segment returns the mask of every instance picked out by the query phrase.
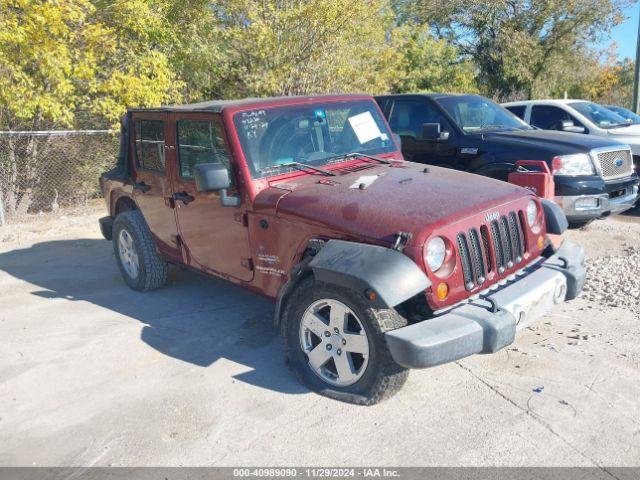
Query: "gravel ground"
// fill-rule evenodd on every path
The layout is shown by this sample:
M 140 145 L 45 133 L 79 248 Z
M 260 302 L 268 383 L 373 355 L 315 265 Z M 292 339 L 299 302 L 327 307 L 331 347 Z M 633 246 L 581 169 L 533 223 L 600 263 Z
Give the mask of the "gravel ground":
M 640 455 L 640 334 L 637 301 L 623 291 L 638 292 L 640 212 L 597 222 L 565 235 L 586 247 L 589 267 L 588 289 L 580 298 L 560 306 L 519 334 L 513 345 L 495 354 L 475 356 L 440 367 L 412 372 L 402 392 L 387 401 L 366 409 L 323 398 L 301 387 L 283 364 L 281 340 L 271 326 L 272 304 L 259 296 L 217 280 L 172 268 L 169 287 L 144 294 L 129 290 L 120 279 L 110 244 L 101 239 L 96 223 L 104 210 L 99 202 L 87 207 L 82 215 L 66 212 L 0 228 L 0 459 L 0 465 L 117 466 L 375 465 L 400 466 L 598 466 L 638 466 Z

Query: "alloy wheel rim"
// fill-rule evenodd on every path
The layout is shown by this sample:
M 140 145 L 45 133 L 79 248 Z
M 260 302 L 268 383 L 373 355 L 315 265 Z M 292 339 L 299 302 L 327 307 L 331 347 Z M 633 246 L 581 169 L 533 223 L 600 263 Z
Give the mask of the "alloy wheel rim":
M 137 278 L 139 273 L 139 260 L 137 252 L 135 248 L 133 237 L 131 235 L 126 229 L 122 229 L 119 234 L 118 241 L 118 251 L 123 266 L 128 276 L 133 279 Z
M 323 299 L 314 302 L 304 312 L 299 329 L 301 348 L 308 358 L 308 367 L 325 382 L 338 387 L 345 387 L 353 384 L 362 378 L 367 368 L 369 357 L 369 344 L 365 328 L 361 321 L 350 308 L 341 302 L 331 299 Z

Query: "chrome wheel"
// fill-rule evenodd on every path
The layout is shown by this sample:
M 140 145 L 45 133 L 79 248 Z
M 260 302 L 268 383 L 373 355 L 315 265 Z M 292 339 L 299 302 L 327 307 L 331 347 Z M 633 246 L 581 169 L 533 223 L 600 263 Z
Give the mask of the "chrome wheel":
M 133 279 L 137 278 L 139 273 L 139 261 L 137 252 L 134 245 L 134 240 L 133 238 L 126 229 L 122 229 L 119 234 L 118 241 L 118 251 L 121 262 L 128 276 Z
M 304 312 L 299 331 L 302 350 L 307 355 L 309 368 L 324 381 L 335 386 L 344 387 L 356 383 L 363 375 L 367 368 L 369 356 L 369 343 L 365 329 L 361 321 L 349 307 L 339 301 L 330 299 L 322 299 L 311 304 Z

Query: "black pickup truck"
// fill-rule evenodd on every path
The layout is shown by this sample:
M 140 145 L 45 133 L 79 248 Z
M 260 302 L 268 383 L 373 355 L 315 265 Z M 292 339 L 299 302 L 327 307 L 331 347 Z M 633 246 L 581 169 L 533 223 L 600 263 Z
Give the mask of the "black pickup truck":
M 488 99 L 477 95 L 437 94 L 405 94 L 375 97 L 393 131 L 401 137 L 403 155 L 406 160 L 458 169 L 507 181 L 508 173 L 515 170 L 516 160 L 545 160 L 554 173 L 556 202 L 562 207 L 572 226 L 580 226 L 594 219 L 622 212 L 634 206 L 638 195 L 638 178 L 634 169 L 630 146 L 606 139 L 570 133 L 541 130 L 530 126 L 504 108 Z

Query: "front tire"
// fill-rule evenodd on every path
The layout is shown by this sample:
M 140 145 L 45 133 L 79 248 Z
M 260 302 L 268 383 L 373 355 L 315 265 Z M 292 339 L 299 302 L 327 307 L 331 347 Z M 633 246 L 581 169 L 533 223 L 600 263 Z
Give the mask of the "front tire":
M 145 221 L 143 216 L 139 210 L 132 210 L 119 214 L 116 218 L 113 225 L 112 241 L 117 263 L 123 277 L 128 286 L 135 290 L 146 291 L 157 289 L 165 285 L 167 279 L 168 265 L 157 253 L 153 237 Z
M 363 405 L 373 405 L 391 396 L 401 389 L 408 376 L 408 370 L 395 363 L 388 348 L 383 334 L 387 331 L 406 326 L 406 320 L 393 309 L 372 309 L 363 295 L 330 285 L 316 282 L 313 277 L 309 277 L 300 283 L 292 293 L 286 304 L 283 317 L 283 331 L 287 359 L 290 367 L 301 382 L 312 390 L 329 397 L 343 401 Z

